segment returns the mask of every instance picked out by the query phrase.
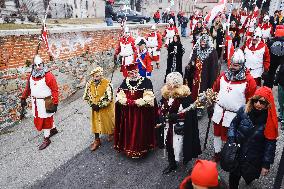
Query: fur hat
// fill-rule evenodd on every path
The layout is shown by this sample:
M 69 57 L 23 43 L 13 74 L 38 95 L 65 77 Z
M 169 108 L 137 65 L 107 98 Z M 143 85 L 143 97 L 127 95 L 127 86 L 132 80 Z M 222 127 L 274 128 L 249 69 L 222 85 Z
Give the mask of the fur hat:
M 167 75 L 166 80 L 166 84 L 174 86 L 178 86 L 183 85 L 183 79 L 182 75 L 178 72 L 171 72 L 171 73 Z
M 103 68 L 101 67 L 97 67 L 95 68 L 91 71 L 90 75 L 94 75 L 94 74 L 102 76 L 103 74 Z

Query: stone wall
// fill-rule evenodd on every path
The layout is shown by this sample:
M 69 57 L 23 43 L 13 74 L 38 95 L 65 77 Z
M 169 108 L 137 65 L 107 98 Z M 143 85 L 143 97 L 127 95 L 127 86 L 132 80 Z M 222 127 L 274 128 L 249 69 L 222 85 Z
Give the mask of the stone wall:
M 110 73 L 113 67 L 113 59 L 114 49 L 117 45 L 117 41 L 121 33 L 120 27 L 109 27 L 101 28 L 92 27 L 94 28 L 66 29 L 54 29 L 49 32 L 49 43 L 54 60 L 49 62 L 49 56 L 43 43 L 40 47 L 39 53 L 46 63 L 53 74 L 57 77 L 60 90 L 60 100 L 66 99 L 80 88 L 83 88 L 86 82 L 86 77 L 95 66 L 99 65 L 105 68 L 106 72 Z M 20 97 L 25 85 L 27 77 L 31 70 L 31 63 L 36 52 L 40 30 L 20 30 L 16 31 L 0 31 L 0 129 L 19 121 L 20 109 Z M 144 35 L 149 32 L 151 25 L 135 25 L 130 27 L 131 31 L 134 36 L 140 35 Z M 157 27 L 162 31 L 164 28 L 164 24 Z

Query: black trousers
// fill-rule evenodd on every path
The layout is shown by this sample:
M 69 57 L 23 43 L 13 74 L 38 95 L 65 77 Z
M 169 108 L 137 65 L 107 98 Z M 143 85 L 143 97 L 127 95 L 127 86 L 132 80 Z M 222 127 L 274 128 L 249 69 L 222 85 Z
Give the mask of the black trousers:
M 284 62 L 284 56 L 277 56 L 271 53 L 270 54 L 270 60 L 271 60 L 269 69 L 268 73 L 269 77 L 266 78 L 264 82 L 264 86 L 266 86 L 272 88 L 273 86 L 274 81 L 275 77 L 276 71 L 279 65 Z

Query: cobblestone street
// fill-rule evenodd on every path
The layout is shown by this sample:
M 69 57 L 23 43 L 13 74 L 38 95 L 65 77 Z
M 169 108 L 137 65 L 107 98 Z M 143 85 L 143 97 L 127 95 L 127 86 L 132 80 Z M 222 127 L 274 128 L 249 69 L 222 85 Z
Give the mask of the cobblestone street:
M 103 139 L 103 144 L 97 151 L 93 152 L 89 151 L 89 146 L 93 140 L 93 136 L 90 131 L 90 108 L 87 103 L 82 100 L 83 91 L 82 89 L 59 105 L 59 109 L 55 116 L 55 123 L 59 131 L 59 133 L 51 139 L 52 143 L 48 148 L 42 151 L 37 150 L 42 140 L 43 135 L 38 133 L 33 125 L 33 119 L 30 117 L 25 119 L 18 125 L 5 129 L 0 137 L 0 188 L 9 188 L 13 189 L 20 188 L 44 188 L 48 189 L 55 188 L 75 188 L 94 188 L 98 189 L 105 188 L 135 188 L 148 189 L 152 188 L 161 189 L 171 189 L 177 188 L 179 184 L 191 168 L 194 161 L 189 163 L 186 167 L 180 165 L 176 172 L 166 175 L 162 175 L 162 171 L 167 165 L 167 158 L 165 158 L 165 151 L 161 149 L 156 149 L 148 154 L 144 159 L 129 159 L 124 154 L 119 154 L 112 148 L 112 144 Z M 277 146 L 275 162 L 267 176 L 253 182 L 250 186 L 246 186 L 244 181 L 241 179 L 240 189 L 267 189 L 272 188 L 281 156 L 284 143 L 283 131 L 280 131 Z M 167 51 L 163 47 L 161 55 L 161 67 L 159 70 L 155 69 L 152 74 L 152 80 L 156 97 L 160 100 L 161 96 L 160 90 L 163 85 L 166 66 Z M 210 159 L 213 154 L 213 136 L 211 127 L 207 149 L 198 157 L 202 159 Z M 186 52 L 183 58 L 183 68 L 189 62 L 188 58 L 192 49 L 192 44 L 190 38 L 183 38 L 182 41 Z M 208 117 L 204 117 L 199 122 L 200 139 L 203 146 L 208 121 Z M 123 79 L 121 73 L 117 70 L 114 74 L 113 81 L 115 91 Z M 228 182 L 228 174 L 222 171 L 219 166 L 221 176 Z

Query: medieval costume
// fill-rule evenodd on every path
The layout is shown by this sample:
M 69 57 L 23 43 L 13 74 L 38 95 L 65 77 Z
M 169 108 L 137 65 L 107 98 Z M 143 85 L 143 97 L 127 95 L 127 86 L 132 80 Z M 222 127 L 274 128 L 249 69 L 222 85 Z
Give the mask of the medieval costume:
M 245 61 L 244 55 L 242 50 L 238 49 L 233 55 L 231 61 L 231 67 L 227 71 L 222 73 L 217 79 L 214 84 L 213 88 L 214 92 L 218 92 L 217 100 L 215 104 L 214 111 L 212 118 L 214 125 L 214 148 L 215 150 L 214 161 L 218 162 L 220 158 L 220 153 L 222 145 L 222 141 L 227 141 L 227 131 L 230 124 L 232 120 L 241 106 L 245 105 L 248 100 L 254 93 L 256 89 L 256 84 L 253 78 L 246 69 L 244 65 Z
M 172 72 L 167 76 L 166 81 L 166 85 L 161 89 L 162 97 L 160 111 L 164 117 L 168 116 L 168 122 L 164 126 L 164 132 L 166 148 L 168 154 L 168 158 L 169 166 L 162 172 L 165 174 L 169 173 L 177 168 L 176 161 L 180 161 L 180 157 L 183 156 L 183 163 L 186 164 L 194 158 L 198 157 L 199 154 L 201 154 L 201 150 L 199 137 L 198 122 L 197 117 L 196 110 L 191 110 L 187 112 L 178 114 L 180 110 L 186 108 L 192 104 L 193 102 L 190 96 L 190 91 L 187 85 L 183 85 L 183 79 L 181 74 L 177 72 Z M 175 130 L 178 124 L 184 124 L 182 129 L 182 133 L 179 133 Z M 159 121 L 157 126 L 160 126 Z
M 175 34 L 178 34 L 178 30 L 174 24 L 173 18 L 172 20 L 171 18 L 168 22 L 169 24 L 166 28 L 164 32 L 163 36 L 165 39 L 165 47 L 168 47 L 169 43 L 171 43 L 173 40 L 173 38 Z
M 140 76 L 145 77 L 150 77 L 152 72 L 152 61 L 148 51 L 146 47 L 146 39 L 144 38 L 136 38 L 138 39 L 137 44 L 139 47 L 135 55 L 135 64 L 137 64 L 139 69 L 139 72 Z
M 32 71 L 30 76 L 28 78 L 26 86 L 21 98 L 21 106 L 24 107 L 27 105 L 26 100 L 31 95 L 32 106 L 32 110 L 34 118 L 34 123 L 37 130 L 39 131 L 43 130 L 44 135 L 44 139 L 43 143 L 39 146 L 39 150 L 44 150 L 51 142 L 49 138 L 58 133 L 58 132 L 54 124 L 53 114 L 57 111 L 57 107 L 59 102 L 58 98 L 59 94 L 58 87 L 56 79 L 52 73 L 48 71 L 48 69 L 43 62 L 39 55 L 36 55 L 34 59 L 34 63 L 32 67 Z
M 264 41 L 266 43 L 272 35 L 273 33 L 273 27 L 269 22 L 269 16 L 267 15 L 263 18 L 263 22 L 257 26 L 261 29 L 262 37 L 262 38 Z
M 167 75 L 172 72 L 178 72 L 183 75 L 182 68 L 182 58 L 185 51 L 182 44 L 181 43 L 179 34 L 174 36 L 174 41 L 169 44 L 168 51 L 167 66 L 165 80 Z
M 92 78 L 88 81 L 86 85 L 85 90 L 83 97 L 91 107 L 91 130 L 95 135 L 95 139 L 91 146 L 91 150 L 94 151 L 101 145 L 101 141 L 99 135 L 104 134 L 110 135 L 108 139 L 111 142 L 114 128 L 114 109 L 113 90 L 112 86 L 109 80 L 103 78 L 103 70 L 101 67 L 97 67 L 91 72 Z
M 218 56 L 216 50 L 214 49 L 211 37 L 207 35 L 204 35 L 200 37 L 193 49 L 193 53 L 188 65 L 185 70 L 185 81 L 189 86 L 191 90 L 192 94 L 192 99 L 195 101 L 197 98 L 198 94 L 210 88 L 212 88 L 213 84 L 217 77 L 218 71 Z M 204 43 L 204 47 L 202 44 L 200 43 Z
M 185 69 L 185 76 L 184 74 L 185 82 L 190 87 L 192 94 L 192 99 L 195 101 L 197 98 L 198 94 L 203 92 L 210 88 L 212 88 L 213 84 L 217 77 L 219 71 L 218 60 L 218 56 L 217 52 L 213 46 L 213 42 L 210 36 L 205 34 L 201 36 L 195 45 L 193 49 L 192 57 L 191 57 L 189 62 Z M 203 115 L 203 109 L 198 109 L 198 116 L 200 119 Z
M 153 62 L 157 62 L 156 63 L 157 68 L 159 68 L 160 58 L 160 53 L 162 46 L 162 38 L 161 34 L 157 31 L 156 32 L 156 27 L 154 24 L 151 28 L 151 33 L 146 36 L 147 41 L 147 45 L 148 51 L 150 55 Z
M 250 73 L 255 80 L 258 86 L 261 86 L 261 78 L 265 71 L 265 75 L 268 72 L 270 64 L 270 57 L 269 50 L 267 46 L 261 39 L 262 34 L 259 28 L 257 28 L 255 32 L 253 37 L 246 41 L 245 45 L 242 48 L 244 51 L 246 61 L 245 64 L 246 68 L 250 71 Z
M 124 79 L 122 83 L 118 89 L 115 106 L 115 120 L 114 143 L 114 148 L 119 152 L 123 152 L 129 157 L 134 158 L 138 158 L 142 157 L 150 150 L 154 148 L 155 144 L 155 133 L 154 131 L 156 123 L 157 108 L 151 80 L 145 77 L 141 77 L 138 72 L 138 68 L 136 64 L 134 64 L 127 67 L 128 71 L 128 77 Z
M 136 52 L 135 41 L 133 37 L 131 35 L 130 37 L 130 32 L 128 27 L 125 27 L 124 31 L 124 35 L 120 38 L 119 43 L 115 51 L 114 59 L 116 60 L 118 55 L 121 56 L 122 60 L 121 65 L 121 72 L 122 72 L 124 77 L 127 77 L 127 73 L 126 66 L 134 63 L 134 53 Z

